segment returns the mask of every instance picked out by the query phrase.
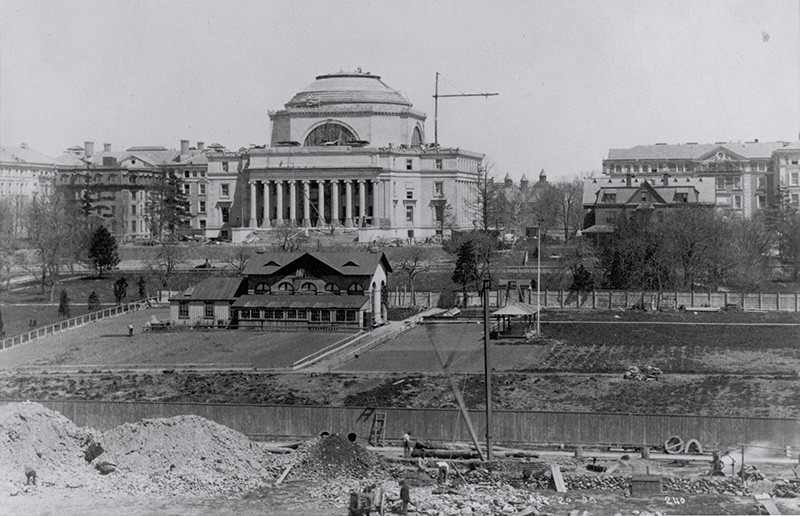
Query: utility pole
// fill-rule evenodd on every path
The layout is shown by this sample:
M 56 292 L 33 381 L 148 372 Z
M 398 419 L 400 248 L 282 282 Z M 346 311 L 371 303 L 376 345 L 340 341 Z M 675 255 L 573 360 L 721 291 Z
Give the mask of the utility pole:
M 434 144 L 438 146 L 438 102 L 439 98 L 458 97 L 482 97 L 487 98 L 490 96 L 496 96 L 500 93 L 483 93 L 463 94 L 465 93 L 457 94 L 447 94 L 439 95 L 439 79 L 440 73 L 436 71 L 435 78 L 435 93 L 433 97 L 435 101 L 434 114 Z
M 536 330 L 537 336 L 541 336 L 540 317 L 540 306 L 541 302 L 540 297 L 541 287 L 541 226 L 542 222 L 540 219 L 537 229 L 537 295 L 536 318 Z
M 492 462 L 493 458 L 493 454 L 491 441 L 492 435 L 492 407 L 491 384 L 491 369 L 489 349 L 489 291 L 491 284 L 490 280 L 484 278 L 483 283 L 484 326 L 484 353 L 485 375 L 485 392 L 486 414 L 486 449 L 487 461 Z

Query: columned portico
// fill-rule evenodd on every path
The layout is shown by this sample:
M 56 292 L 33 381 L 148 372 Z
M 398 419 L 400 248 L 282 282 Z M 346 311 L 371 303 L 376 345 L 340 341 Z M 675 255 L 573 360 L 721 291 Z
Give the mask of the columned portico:
M 249 181 L 250 189 L 250 210 L 248 226 L 249 227 L 253 228 L 257 227 L 256 210 L 256 181 Z
M 358 180 L 359 190 L 359 227 L 363 227 L 366 226 L 366 183 L 364 179 Z
M 263 199 L 262 210 L 262 219 L 261 228 L 267 228 L 271 227 L 270 215 L 270 194 L 269 181 L 262 181 L 262 195 Z
M 302 225 L 307 228 L 311 227 L 310 212 L 310 184 L 309 180 L 302 180 L 303 190 L 303 218 Z
M 332 204 L 331 209 L 331 226 L 338 226 L 340 223 L 339 193 L 339 180 L 331 180 L 331 200 Z
M 296 210 L 297 206 L 296 197 L 296 181 L 289 181 L 289 226 L 297 226 L 297 215 Z
M 284 206 L 283 201 L 284 199 L 283 182 L 282 180 L 276 180 L 276 220 L 275 225 L 280 227 L 284 225 Z
M 317 227 L 326 227 L 325 208 L 325 181 L 318 181 L 318 218 Z
M 352 180 L 345 180 L 345 227 L 353 227 L 353 218 L 352 203 L 353 199 L 352 184 Z

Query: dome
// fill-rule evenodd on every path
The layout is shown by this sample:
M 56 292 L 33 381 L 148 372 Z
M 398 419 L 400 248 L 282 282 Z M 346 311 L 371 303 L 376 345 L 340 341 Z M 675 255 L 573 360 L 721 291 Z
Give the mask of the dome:
M 342 72 L 334 74 L 329 74 L 317 76 L 315 81 L 302 91 L 296 94 L 285 106 L 289 108 L 296 107 L 313 107 L 325 105 L 352 104 L 387 104 L 411 107 L 411 103 L 398 92 L 390 87 L 380 80 L 380 76 L 357 72 Z

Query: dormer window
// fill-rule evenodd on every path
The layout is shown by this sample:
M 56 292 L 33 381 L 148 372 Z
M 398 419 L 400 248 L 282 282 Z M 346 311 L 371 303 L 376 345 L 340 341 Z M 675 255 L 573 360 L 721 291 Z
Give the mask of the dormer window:
M 282 292 L 286 292 L 291 293 L 295 290 L 294 289 L 291 283 L 285 282 L 283 282 L 278 285 L 278 290 Z
M 364 294 L 364 290 L 362 286 L 358 283 L 354 283 L 349 286 L 347 291 L 349 296 L 350 295 L 362 295 Z
M 310 282 L 306 282 L 301 285 L 301 291 L 303 292 L 316 293 L 317 291 L 317 286 Z
M 331 283 L 329 283 L 324 286 L 325 291 L 329 292 L 336 295 L 340 294 L 340 288 L 337 284 Z

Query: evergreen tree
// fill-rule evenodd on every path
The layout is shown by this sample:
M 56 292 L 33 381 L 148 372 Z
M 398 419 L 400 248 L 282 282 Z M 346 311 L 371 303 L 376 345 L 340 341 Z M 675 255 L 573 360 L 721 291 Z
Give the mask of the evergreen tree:
M 191 217 L 188 200 L 183 187 L 183 181 L 173 170 L 164 175 L 159 176 L 153 186 L 146 208 L 146 217 L 152 236 L 160 242 L 166 235 L 170 241 L 174 241 L 185 231 L 189 229 Z
M 145 299 L 147 296 L 146 283 L 146 279 L 142 276 L 140 275 L 137 280 L 138 295 L 140 299 Z
M 119 263 L 118 246 L 115 237 L 102 225 L 96 229 L 92 235 L 89 247 L 89 257 L 92 264 L 98 273 L 101 279 L 104 270 L 110 270 Z
M 60 295 L 58 311 L 58 315 L 66 319 L 70 317 L 70 307 L 69 303 L 70 301 L 66 290 L 62 289 Z
M 466 308 L 467 298 L 467 290 L 469 285 L 477 281 L 479 277 L 477 266 L 477 258 L 474 245 L 472 239 L 467 238 L 463 240 L 459 245 L 457 251 L 457 257 L 454 272 L 452 278 L 452 282 L 462 285 L 463 299 L 464 305 Z
M 95 291 L 92 291 L 89 296 L 87 305 L 88 311 L 93 312 L 99 310 L 100 306 L 100 302 L 99 297 Z
M 573 270 L 573 281 L 569 290 L 579 292 L 584 292 L 592 290 L 594 286 L 594 281 L 591 272 L 585 268 L 584 264 L 580 264 L 575 268 Z
M 128 284 L 127 279 L 123 276 L 113 283 L 113 288 L 114 295 L 117 305 L 121 304 L 123 299 L 127 296 L 127 292 Z

